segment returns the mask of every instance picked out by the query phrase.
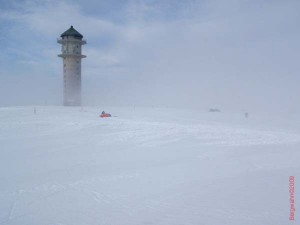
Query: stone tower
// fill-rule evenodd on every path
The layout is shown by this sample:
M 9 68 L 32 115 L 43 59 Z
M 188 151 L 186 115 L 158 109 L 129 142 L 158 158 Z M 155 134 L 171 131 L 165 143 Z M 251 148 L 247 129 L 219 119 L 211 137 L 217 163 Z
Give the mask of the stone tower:
M 71 26 L 68 30 L 61 34 L 61 38 L 56 41 L 60 44 L 62 44 L 62 49 L 61 47 L 62 54 L 57 55 L 63 58 L 63 62 L 64 92 L 63 91 L 64 99 L 64 106 L 81 106 L 81 59 L 87 57 L 81 54 L 82 49 L 82 45 L 86 44 L 86 41 L 82 39 L 83 36 Z

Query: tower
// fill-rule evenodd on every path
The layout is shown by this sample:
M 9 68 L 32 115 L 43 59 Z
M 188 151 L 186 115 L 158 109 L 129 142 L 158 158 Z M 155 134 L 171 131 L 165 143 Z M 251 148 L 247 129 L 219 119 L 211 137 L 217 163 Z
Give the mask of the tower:
M 82 45 L 86 44 L 86 41 L 82 39 L 84 37 L 80 33 L 71 26 L 68 30 L 61 34 L 61 38 L 56 41 L 60 44 L 62 44 L 62 49 L 61 47 L 62 54 L 57 55 L 63 58 L 63 65 L 64 89 L 63 93 L 64 99 L 64 106 L 81 106 L 81 59 L 87 57 L 81 54 L 82 49 Z

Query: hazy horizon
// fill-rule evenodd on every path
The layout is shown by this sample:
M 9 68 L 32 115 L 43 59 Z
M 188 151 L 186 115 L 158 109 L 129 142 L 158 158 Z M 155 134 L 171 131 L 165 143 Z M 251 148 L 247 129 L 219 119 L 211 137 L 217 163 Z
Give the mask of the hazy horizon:
M 181 107 L 206 109 L 213 108 L 235 111 L 249 111 L 300 113 L 300 107 L 298 103 L 300 77 L 298 73 L 300 65 L 298 62 L 300 49 L 298 26 L 300 5 L 300 1 L 252 1 L 244 0 L 216 1 L 198 1 L 194 0 L 182 1 L 133 0 L 115 1 L 91 1 L 87 4 L 80 1 L 43 1 L 30 0 L 26 1 L 0 1 L 2 6 L 0 10 L 1 25 L 0 98 L 0 106 L 27 105 L 62 104 L 62 59 L 56 56 L 60 53 L 60 46 L 55 40 L 72 25 L 82 34 L 87 42 L 83 47 L 83 54 L 88 56 L 82 60 L 82 96 L 84 105 L 140 106 Z

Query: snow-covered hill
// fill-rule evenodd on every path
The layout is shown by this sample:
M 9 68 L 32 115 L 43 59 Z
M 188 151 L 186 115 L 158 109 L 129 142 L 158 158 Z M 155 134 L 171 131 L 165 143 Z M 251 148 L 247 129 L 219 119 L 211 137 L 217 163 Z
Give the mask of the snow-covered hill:
M 172 225 L 280 225 L 289 223 L 290 206 L 289 201 L 289 176 L 295 176 L 296 208 L 299 198 L 297 178 L 300 177 L 300 125 L 296 122 L 273 119 L 264 119 L 250 115 L 248 119 L 243 118 L 243 114 L 207 113 L 196 111 L 150 108 L 112 108 L 108 110 L 114 117 L 102 119 L 97 116 L 103 109 L 93 108 L 37 107 L 37 114 L 33 113 L 33 107 L 10 107 L 0 109 L 0 224 L 11 225 Z M 299 218 L 296 212 L 295 220 Z

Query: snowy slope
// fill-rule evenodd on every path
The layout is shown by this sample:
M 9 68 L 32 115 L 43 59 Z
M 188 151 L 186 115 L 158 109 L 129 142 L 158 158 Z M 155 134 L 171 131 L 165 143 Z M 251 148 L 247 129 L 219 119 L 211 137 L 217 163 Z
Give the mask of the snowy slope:
M 282 120 L 268 120 L 254 116 L 247 119 L 238 114 L 210 113 L 170 109 L 144 108 L 112 108 L 108 110 L 116 117 L 103 119 L 98 117 L 102 109 L 92 108 L 37 107 L 37 114 L 33 114 L 33 107 L 0 108 L 0 224 L 15 225 L 144 225 L 220 225 L 269 225 L 289 224 L 289 197 L 288 182 L 289 176 L 295 176 L 296 184 L 296 205 L 299 199 L 297 178 L 300 174 L 300 125 Z M 296 212 L 296 222 L 299 217 Z

